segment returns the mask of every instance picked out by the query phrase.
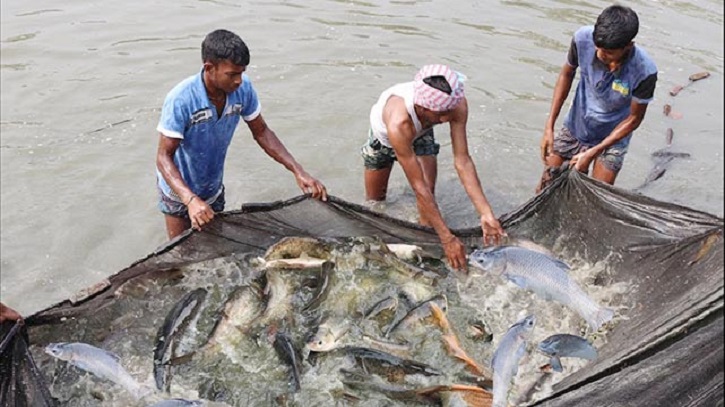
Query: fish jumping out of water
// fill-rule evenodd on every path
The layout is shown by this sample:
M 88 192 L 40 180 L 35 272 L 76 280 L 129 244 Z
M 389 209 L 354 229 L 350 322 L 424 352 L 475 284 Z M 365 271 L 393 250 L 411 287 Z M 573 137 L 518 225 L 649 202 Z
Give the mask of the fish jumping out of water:
M 494 353 L 492 361 L 493 377 L 493 407 L 506 407 L 510 386 L 518 371 L 518 365 L 521 359 L 525 355 L 528 340 L 534 328 L 536 320 L 534 316 L 528 316 L 510 327 L 499 343 Z
M 476 250 L 470 255 L 470 262 L 474 266 L 497 275 L 501 275 L 521 288 L 531 291 L 545 300 L 554 300 L 568 307 L 576 312 L 587 321 L 592 330 L 597 330 L 605 323 L 611 320 L 615 311 L 601 306 L 592 300 L 568 274 L 569 266 L 559 260 L 541 253 L 514 246 L 500 246 L 488 249 Z
M 67 362 L 102 379 L 109 380 L 121 386 L 129 392 L 134 398 L 139 399 L 143 397 L 150 392 L 150 389 L 143 388 L 126 370 L 120 363 L 120 359 L 116 354 L 88 344 L 75 342 L 77 343 L 52 343 L 46 346 L 45 351 L 48 354 L 56 358 Z
M 560 357 L 569 357 L 582 358 L 588 360 L 593 360 L 597 358 L 597 351 L 586 339 L 578 336 L 567 334 L 556 334 L 545 339 L 538 344 L 538 350 L 550 357 L 550 364 L 552 369 L 557 372 L 563 372 Z

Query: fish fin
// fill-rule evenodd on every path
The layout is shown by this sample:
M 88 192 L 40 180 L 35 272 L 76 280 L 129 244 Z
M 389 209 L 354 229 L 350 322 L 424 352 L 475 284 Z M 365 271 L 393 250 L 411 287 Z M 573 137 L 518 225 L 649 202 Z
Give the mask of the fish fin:
M 104 349 L 98 348 L 102 351 L 106 353 L 109 357 L 113 358 L 116 362 L 120 363 L 121 362 L 121 358 L 116 354 L 110 351 Z
M 559 267 L 565 270 L 571 270 L 571 269 L 570 265 L 559 259 L 551 256 L 549 255 L 545 255 L 547 258 L 553 262 Z
M 550 365 L 552 369 L 553 370 L 557 372 L 561 372 L 563 371 L 563 367 L 562 367 L 560 358 L 556 356 L 552 356 L 550 359 Z
M 514 284 L 519 287 L 523 289 L 527 289 L 526 279 L 522 277 L 514 275 L 506 274 L 505 273 L 505 277 Z
M 145 384 L 139 384 L 138 388 L 132 390 L 131 393 L 132 397 L 137 400 L 142 400 L 148 397 L 156 392 L 155 389 Z

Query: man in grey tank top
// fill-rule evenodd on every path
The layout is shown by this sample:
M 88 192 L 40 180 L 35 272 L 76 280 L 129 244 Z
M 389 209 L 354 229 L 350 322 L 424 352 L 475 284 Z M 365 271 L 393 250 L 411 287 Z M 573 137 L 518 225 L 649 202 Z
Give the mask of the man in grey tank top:
M 416 196 L 421 225 L 431 226 L 437 232 L 451 267 L 464 271 L 467 266 L 465 247 L 446 225 L 438 208 L 434 194 L 437 172 L 437 157 L 439 145 L 434 141 L 432 127 L 437 124 L 449 123 L 455 167 L 463 186 L 479 214 L 485 244 L 492 243 L 498 244 L 504 232 L 483 192 L 474 163 L 468 151 L 466 128 L 468 109 L 461 76 L 445 65 L 426 65 L 418 72 L 413 82 L 395 85 L 384 92 L 371 110 L 371 128 L 368 142 L 361 148 L 365 166 L 365 178 L 366 200 L 371 201 L 385 201 L 389 178 L 395 160 L 399 162 Z

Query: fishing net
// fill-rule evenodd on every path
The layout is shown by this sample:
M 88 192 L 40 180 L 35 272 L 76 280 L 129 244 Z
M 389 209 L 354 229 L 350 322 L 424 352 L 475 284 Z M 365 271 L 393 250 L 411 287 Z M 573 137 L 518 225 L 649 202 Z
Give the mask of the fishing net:
M 557 176 L 551 186 L 515 211 L 500 218 L 509 235 L 528 239 L 544 246 L 559 248 L 558 252 L 591 263 L 606 262 L 606 269 L 595 277 L 597 285 L 627 283 L 628 310 L 607 335 L 605 344 L 598 348 L 599 357 L 556 383 L 546 397 L 531 403 L 538 406 L 623 405 L 723 405 L 723 219 L 684 207 L 662 202 L 605 185 L 571 170 Z M 138 279 L 166 278 L 176 270 L 206 261 L 258 255 L 285 236 L 306 236 L 318 238 L 345 238 L 375 235 L 385 242 L 414 244 L 440 255 L 437 237 L 430 229 L 389 217 L 332 197 L 324 203 L 303 196 L 280 202 L 244 205 L 241 210 L 222 213 L 201 232 L 187 232 L 158 250 L 76 296 L 28 317 L 24 329 L 9 330 L 3 325 L 2 371 L 0 405 L 55 405 L 45 381 L 52 381 L 59 372 L 45 373 L 33 361 L 29 348 L 73 339 L 66 327 L 86 331 L 76 338 L 101 338 L 106 334 L 100 326 L 97 333 L 82 325 L 91 318 L 102 320 L 108 311 L 108 326 L 115 326 L 119 317 L 111 311 L 122 302 L 133 311 L 133 296 L 128 284 Z M 454 231 L 472 249 L 482 244 L 480 227 Z

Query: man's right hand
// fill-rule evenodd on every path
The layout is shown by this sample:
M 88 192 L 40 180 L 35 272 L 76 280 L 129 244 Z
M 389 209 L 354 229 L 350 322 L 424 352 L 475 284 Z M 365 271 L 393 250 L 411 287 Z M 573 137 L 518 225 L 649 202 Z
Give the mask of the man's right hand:
M 201 230 L 201 227 L 210 222 L 214 217 L 214 211 L 207 203 L 198 196 L 194 196 L 188 204 L 187 207 L 188 214 L 191 221 L 192 229 Z
M 460 240 L 455 236 L 453 236 L 444 242 L 442 239 L 442 245 L 450 266 L 451 267 L 457 270 L 467 272 L 467 264 L 465 247 Z
M 1 323 L 7 320 L 10 321 L 17 321 L 22 319 L 22 316 L 17 312 L 11 308 L 6 306 L 5 304 L 0 303 L 0 323 Z
M 540 145 L 541 155 L 541 159 L 546 166 L 548 156 L 553 153 L 554 133 L 553 129 L 549 128 L 546 128 L 543 135 Z

